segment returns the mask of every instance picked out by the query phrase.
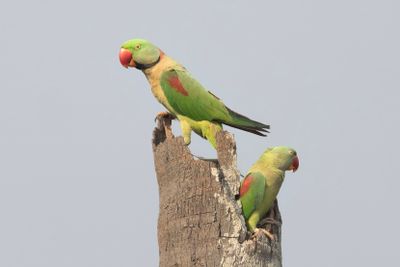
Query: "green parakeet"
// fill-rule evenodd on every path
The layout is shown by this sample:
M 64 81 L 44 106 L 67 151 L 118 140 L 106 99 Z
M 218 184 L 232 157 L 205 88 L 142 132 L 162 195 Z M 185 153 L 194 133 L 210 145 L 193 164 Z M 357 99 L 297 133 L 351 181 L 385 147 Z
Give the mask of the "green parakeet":
M 158 101 L 172 114 L 180 121 L 180 125 L 186 146 L 191 143 L 191 132 L 193 131 L 210 142 L 213 147 L 216 148 L 216 133 L 222 130 L 222 123 L 237 128 L 262 136 L 268 133 L 269 125 L 264 124 L 250 119 L 233 111 L 224 105 L 222 101 L 210 92 L 205 89 L 198 81 L 194 79 L 184 67 L 162 52 L 159 48 L 147 41 L 142 39 L 133 39 L 122 44 L 119 55 L 120 62 L 125 68 L 133 67 L 142 71 L 150 84 L 152 92 Z M 164 112 L 160 115 L 166 115 Z
M 299 166 L 299 160 L 296 151 L 291 148 L 283 146 L 277 146 L 279 147 L 268 148 L 261 156 L 255 164 L 253 164 L 241 184 L 240 191 L 240 200 L 242 205 L 243 213 L 249 231 L 253 233 L 258 232 L 257 224 L 267 213 L 272 206 L 276 198 L 285 177 L 285 171 L 290 170 L 296 171 Z M 269 233 L 262 229 L 264 233 L 271 237 Z

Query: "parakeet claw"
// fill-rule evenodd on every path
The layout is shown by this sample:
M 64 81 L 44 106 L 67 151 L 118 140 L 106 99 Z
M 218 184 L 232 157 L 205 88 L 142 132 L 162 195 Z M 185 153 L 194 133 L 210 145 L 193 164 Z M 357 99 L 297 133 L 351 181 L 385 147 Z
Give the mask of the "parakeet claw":
M 266 236 L 272 241 L 276 240 L 275 239 L 273 235 L 274 234 L 272 234 L 268 231 L 262 228 L 255 228 L 254 232 L 252 236 L 252 238 L 256 239 L 260 234 L 264 234 Z
M 184 140 L 184 144 L 185 146 L 189 146 L 191 144 L 191 140 L 190 135 L 188 136 L 183 136 Z
M 172 114 L 168 112 L 161 112 L 157 113 L 157 114 L 154 120 L 156 122 L 157 120 L 166 119 L 173 120 L 177 118 Z

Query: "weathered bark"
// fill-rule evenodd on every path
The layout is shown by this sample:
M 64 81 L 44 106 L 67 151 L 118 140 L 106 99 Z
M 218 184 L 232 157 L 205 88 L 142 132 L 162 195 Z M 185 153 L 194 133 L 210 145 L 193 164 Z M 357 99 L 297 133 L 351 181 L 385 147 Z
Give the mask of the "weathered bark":
M 160 200 L 160 210 L 158 222 L 158 236 L 160 263 L 161 267 L 181 266 L 256 266 L 277 267 L 282 266 L 281 249 L 281 231 L 280 227 L 281 219 L 277 203 L 270 212 L 269 217 L 280 223 L 265 226 L 275 236 L 273 241 L 262 235 L 253 240 L 247 232 L 240 205 L 237 199 L 240 183 L 240 174 L 236 166 L 236 146 L 233 136 L 226 132 L 219 133 L 217 137 L 218 147 L 217 152 L 219 160 L 204 160 L 193 157 L 184 142 L 182 137 L 175 138 L 171 132 L 169 119 L 161 119 L 153 134 L 153 147 L 155 166 L 159 188 Z

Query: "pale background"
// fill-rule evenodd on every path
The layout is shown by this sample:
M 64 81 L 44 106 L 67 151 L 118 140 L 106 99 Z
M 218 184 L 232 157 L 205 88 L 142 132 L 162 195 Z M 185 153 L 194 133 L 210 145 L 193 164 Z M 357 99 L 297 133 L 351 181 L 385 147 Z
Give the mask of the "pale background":
M 288 175 L 279 197 L 283 221 L 283 254 L 285 267 L 398 266 L 399 232 L 399 126 L 400 72 L 399 1 L 309 1 L 155 1 L 96 1 L 1 1 L 0 6 L 0 165 L 0 267 L 47 267 L 158 266 L 158 251 L 156 233 L 158 194 L 151 152 L 151 137 L 154 115 L 164 108 L 152 97 L 146 79 L 139 71 L 122 69 L 118 60 L 119 47 L 123 41 L 136 37 L 149 39 L 188 68 L 196 78 L 234 110 L 272 125 L 272 134 L 266 139 L 227 127 L 237 139 L 239 168 L 244 173 L 267 146 L 290 145 L 297 149 L 301 164 L 298 173 Z M 191 149 L 197 155 L 214 156 L 214 152 L 205 141 L 195 137 Z

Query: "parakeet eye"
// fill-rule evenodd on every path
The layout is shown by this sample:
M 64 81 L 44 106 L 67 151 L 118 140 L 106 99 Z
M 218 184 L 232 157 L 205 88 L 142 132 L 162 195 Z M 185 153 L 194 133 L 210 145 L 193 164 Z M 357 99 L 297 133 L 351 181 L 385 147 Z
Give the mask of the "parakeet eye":
M 141 47 L 140 43 L 139 45 L 138 43 L 135 47 L 136 50 L 140 49 Z
M 292 155 L 296 155 L 296 152 L 292 150 L 289 150 L 289 154 Z

